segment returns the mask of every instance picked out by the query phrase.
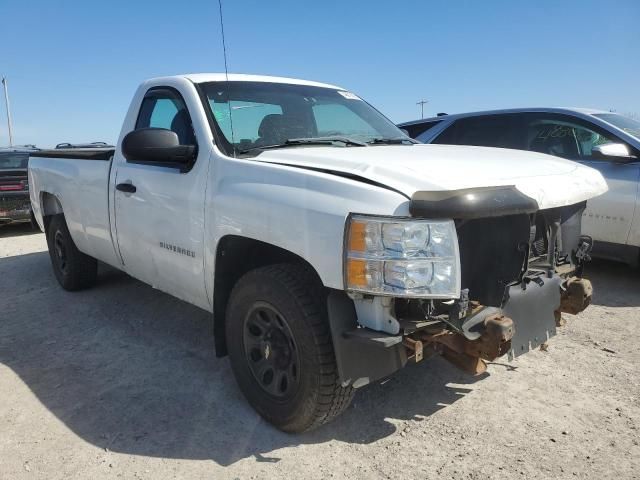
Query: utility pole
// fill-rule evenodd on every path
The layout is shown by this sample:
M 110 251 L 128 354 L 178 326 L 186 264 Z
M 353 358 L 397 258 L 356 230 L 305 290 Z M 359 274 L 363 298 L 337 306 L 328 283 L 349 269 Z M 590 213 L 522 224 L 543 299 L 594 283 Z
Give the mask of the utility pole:
M 2 77 L 2 82 L 4 89 L 5 102 L 6 106 L 7 118 L 8 126 L 9 142 L 9 146 L 12 147 L 13 145 L 13 138 L 11 121 L 10 108 L 8 93 L 8 88 L 7 81 L 6 77 Z
M 421 117 L 423 120 L 424 116 L 424 105 L 428 103 L 428 100 L 424 100 L 424 99 L 416 103 L 421 106 Z

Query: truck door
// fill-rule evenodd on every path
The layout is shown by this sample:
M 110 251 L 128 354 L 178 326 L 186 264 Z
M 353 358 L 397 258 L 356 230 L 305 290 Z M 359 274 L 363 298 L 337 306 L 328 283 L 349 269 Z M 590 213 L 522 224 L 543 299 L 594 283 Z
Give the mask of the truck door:
M 594 146 L 607 143 L 626 143 L 594 124 L 567 115 L 548 113 L 528 115 L 527 128 L 527 149 L 578 161 L 600 171 L 607 182 L 609 189 L 606 193 L 588 201 L 582 222 L 582 229 L 585 234 L 592 236 L 594 240 L 619 244 L 627 244 L 634 212 L 640 171 L 638 163 L 616 162 L 592 156 L 592 150 Z
M 115 229 L 119 251 L 127 273 L 161 290 L 204 308 L 209 308 L 205 289 L 203 266 L 204 240 L 204 204 L 208 166 L 208 148 L 200 148 L 195 161 L 190 168 L 182 169 L 151 162 L 125 160 L 119 148 L 114 159 L 116 163 L 114 199 L 115 215 Z M 175 88 L 150 88 L 142 101 L 135 128 L 155 127 L 169 129 L 177 134 L 181 144 L 198 145 L 187 106 L 183 98 Z

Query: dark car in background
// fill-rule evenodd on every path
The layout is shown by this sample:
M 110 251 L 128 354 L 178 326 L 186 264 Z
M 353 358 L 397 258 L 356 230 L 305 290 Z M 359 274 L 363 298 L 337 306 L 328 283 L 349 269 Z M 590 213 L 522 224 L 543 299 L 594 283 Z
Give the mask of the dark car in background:
M 28 145 L 5 148 L 0 148 L 0 225 L 16 222 L 26 222 L 32 219 L 28 179 L 28 162 L 30 153 L 39 150 L 34 146 Z

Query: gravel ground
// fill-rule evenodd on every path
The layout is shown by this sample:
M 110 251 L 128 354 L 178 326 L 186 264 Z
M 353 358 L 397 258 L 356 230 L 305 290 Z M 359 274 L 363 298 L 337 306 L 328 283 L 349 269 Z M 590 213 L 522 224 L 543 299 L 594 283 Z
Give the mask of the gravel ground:
M 554 478 L 640 479 L 640 354 L 635 335 L 640 316 L 640 272 L 615 263 L 594 262 L 587 271 L 597 290 L 594 305 L 577 317 L 567 316 L 568 323 L 550 343 L 547 351 L 535 351 L 510 363 L 498 360 L 481 379 L 467 376 L 437 357 L 406 368 L 386 382 L 363 389 L 347 412 L 333 423 L 308 434 L 287 436 L 263 422 L 248 406 L 234 382 L 227 359 L 215 359 L 209 315 L 113 270 L 103 269 L 98 287 L 77 294 L 62 291 L 51 272 L 44 236 L 20 225 L 0 228 L 0 479 L 177 478 L 193 479 L 334 478 L 456 478 L 474 479 Z

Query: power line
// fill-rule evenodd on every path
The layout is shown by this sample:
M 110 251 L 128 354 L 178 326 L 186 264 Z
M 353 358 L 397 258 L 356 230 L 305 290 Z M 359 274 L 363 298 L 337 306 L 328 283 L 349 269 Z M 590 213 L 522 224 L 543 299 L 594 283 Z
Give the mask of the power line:
M 4 93 L 6 106 L 7 120 L 8 126 L 9 142 L 9 146 L 12 147 L 13 145 L 13 137 L 11 119 L 9 99 L 8 92 L 8 88 L 7 81 L 6 77 L 2 77 L 2 82 L 4 89 Z
M 423 99 L 423 100 L 417 102 L 417 103 L 415 104 L 420 105 L 421 109 L 421 117 L 423 120 L 424 116 L 424 105 L 428 103 L 428 100 Z

